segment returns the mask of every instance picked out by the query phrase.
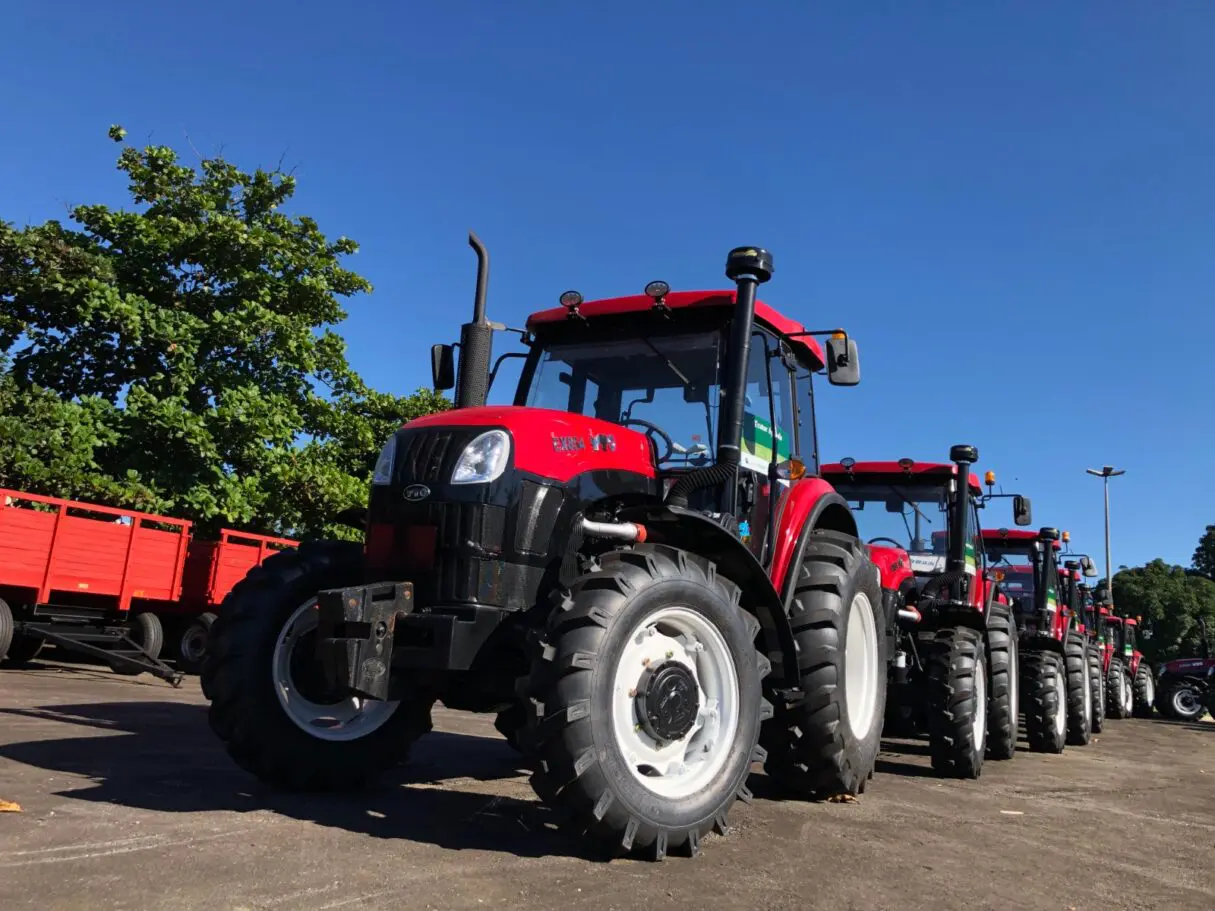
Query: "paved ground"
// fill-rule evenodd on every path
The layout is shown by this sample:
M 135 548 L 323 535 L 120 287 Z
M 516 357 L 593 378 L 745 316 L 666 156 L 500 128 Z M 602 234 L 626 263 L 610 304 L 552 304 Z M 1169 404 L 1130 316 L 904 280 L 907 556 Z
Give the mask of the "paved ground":
M 1010 763 L 989 763 L 980 782 L 941 781 L 929 773 L 921 743 L 890 743 L 868 794 L 855 804 L 814 804 L 766 799 L 762 776 L 754 776 L 755 803 L 735 809 L 730 837 L 709 839 L 697 860 L 591 862 L 570 853 L 575 847 L 538 823 L 526 779 L 487 719 L 440 711 L 435 732 L 418 747 L 417 761 L 398 781 L 365 796 L 294 798 L 267 792 L 230 764 L 209 733 L 196 678 L 177 690 L 150 678 L 118 678 L 105 669 L 50 665 L 0 672 L 0 798 L 21 803 L 24 813 L 0 813 L 0 909 L 93 909 L 582 908 L 881 909 L 899 907 L 1026 909 L 1215 909 L 1215 724 L 1180 725 L 1159 721 L 1113 721 L 1093 745 L 1052 757 L 1021 753 Z

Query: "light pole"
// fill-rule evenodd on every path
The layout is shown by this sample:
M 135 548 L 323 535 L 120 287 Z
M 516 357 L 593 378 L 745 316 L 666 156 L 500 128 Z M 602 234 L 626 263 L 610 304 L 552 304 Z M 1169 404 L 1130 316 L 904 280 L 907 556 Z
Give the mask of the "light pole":
M 1106 571 L 1107 596 L 1112 604 L 1112 564 L 1111 559 L 1110 536 L 1109 488 L 1108 483 L 1110 478 L 1126 474 L 1125 470 L 1115 470 L 1113 466 L 1106 465 L 1100 470 L 1086 469 L 1087 474 L 1103 478 L 1104 494 L 1105 528 L 1105 545 Z

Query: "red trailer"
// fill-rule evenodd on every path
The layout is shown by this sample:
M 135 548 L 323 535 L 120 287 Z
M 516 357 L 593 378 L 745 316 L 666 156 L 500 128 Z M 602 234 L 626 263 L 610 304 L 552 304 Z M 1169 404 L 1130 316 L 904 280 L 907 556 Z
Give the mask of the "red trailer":
M 180 598 L 192 523 L 174 518 L 0 489 L 0 658 L 19 661 L 34 657 L 46 641 L 104 659 L 119 673 L 150 672 L 177 685 L 183 675 L 158 659 L 164 635 L 156 610 Z
M 218 541 L 193 539 L 190 545 L 183 577 L 183 590 L 180 600 L 169 605 L 162 611 L 162 618 L 178 636 L 179 666 L 191 672 L 197 672 L 205 655 L 206 638 L 219 606 L 232 588 L 253 568 L 273 554 L 285 549 L 298 547 L 297 541 L 222 528 Z
M 177 685 L 183 675 L 160 660 L 167 625 L 177 639 L 182 669 L 197 670 L 204 654 L 207 633 L 220 603 L 237 582 L 274 552 L 299 546 L 295 541 L 227 529 L 221 530 L 218 540 L 192 539 L 190 521 L 9 490 L 0 488 L 0 659 L 19 663 L 34 658 L 46 642 L 104 659 L 119 674 L 148 671 Z

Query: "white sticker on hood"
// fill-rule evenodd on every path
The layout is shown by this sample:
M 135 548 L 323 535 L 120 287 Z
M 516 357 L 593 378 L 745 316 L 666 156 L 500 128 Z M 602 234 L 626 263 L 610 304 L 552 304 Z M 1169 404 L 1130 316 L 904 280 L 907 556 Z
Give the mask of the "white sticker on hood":
M 909 554 L 912 572 L 917 574 L 926 573 L 933 573 L 944 572 L 946 560 L 945 555 L 930 554 Z

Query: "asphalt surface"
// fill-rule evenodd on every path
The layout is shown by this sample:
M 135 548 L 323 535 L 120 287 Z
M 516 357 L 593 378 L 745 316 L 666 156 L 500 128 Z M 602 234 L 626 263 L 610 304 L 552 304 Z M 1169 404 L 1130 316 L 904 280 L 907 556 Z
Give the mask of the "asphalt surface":
M 29 670 L 0 670 L 0 799 L 20 803 L 22 813 L 0 813 L 0 909 L 161 909 L 507 908 L 953 909 L 1215 909 L 1215 724 L 1111 720 L 1092 745 L 1052 757 L 1021 752 L 1010 763 L 987 763 L 978 782 L 944 781 L 932 775 L 920 741 L 888 742 L 869 792 L 853 804 L 780 801 L 753 775 L 754 803 L 735 807 L 728 837 L 710 837 L 696 859 L 591 861 L 547 825 L 513 753 L 493 730 L 489 718 L 438 710 L 435 732 L 419 744 L 412 764 L 384 787 L 362 795 L 288 796 L 268 791 L 232 765 L 209 732 L 196 677 L 177 690 L 149 677 L 120 678 L 101 668 L 45 664 Z

